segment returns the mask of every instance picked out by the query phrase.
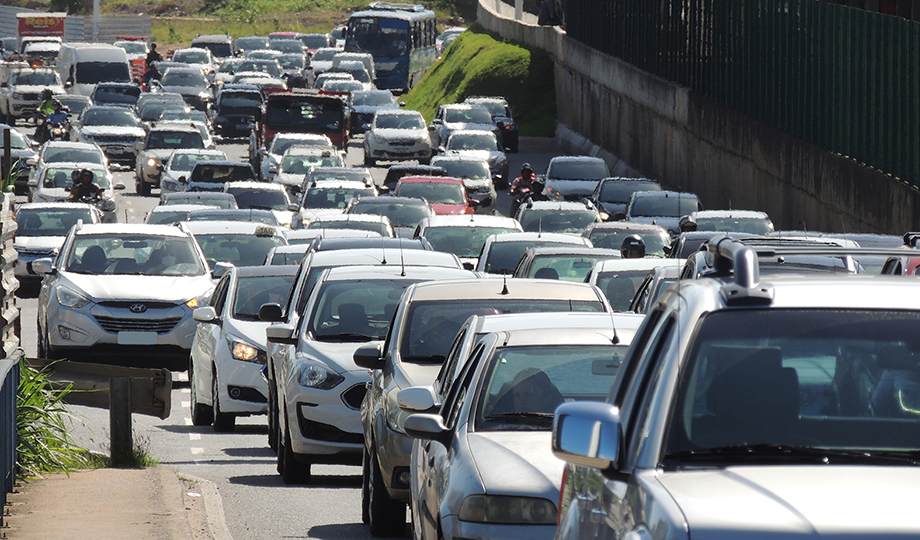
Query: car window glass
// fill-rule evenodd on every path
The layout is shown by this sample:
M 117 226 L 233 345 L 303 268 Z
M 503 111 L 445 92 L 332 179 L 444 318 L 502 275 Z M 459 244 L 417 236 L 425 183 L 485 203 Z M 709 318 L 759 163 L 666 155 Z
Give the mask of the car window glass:
M 485 344 L 480 343 L 473 351 L 463 368 L 455 383 L 449 389 L 448 397 L 442 406 L 441 414 L 445 421 L 445 424 L 448 429 L 453 429 L 456 425 L 458 417 L 463 405 L 464 398 L 467 393 L 477 366 L 485 350 Z
M 220 281 L 213 292 L 210 304 L 215 310 L 219 317 L 223 310 L 223 308 L 229 288 L 230 275 L 228 272 Z
M 293 279 L 292 274 L 282 276 L 245 276 L 237 279 L 232 312 L 232 316 L 237 319 L 251 321 L 259 321 L 258 313 L 262 305 L 270 303 L 281 304 L 287 296 Z
M 447 355 L 447 358 L 441 370 L 436 383 L 436 389 L 443 395 L 446 389 L 450 388 L 456 374 L 456 370 L 460 360 L 459 356 L 462 349 L 462 345 L 466 340 L 466 336 L 470 329 L 469 327 L 464 327 L 456 336 Z

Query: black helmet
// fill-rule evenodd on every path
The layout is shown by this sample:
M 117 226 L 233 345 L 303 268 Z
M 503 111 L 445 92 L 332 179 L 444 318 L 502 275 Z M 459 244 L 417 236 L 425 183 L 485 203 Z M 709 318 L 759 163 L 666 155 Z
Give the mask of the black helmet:
M 521 168 L 521 172 L 523 173 L 525 171 L 530 171 L 532 174 L 533 170 L 530 164 L 528 163 L 524 163 Z
M 52 104 L 54 110 L 58 111 L 62 109 L 63 107 L 62 103 L 58 100 L 54 100 Z
M 646 247 L 644 242 L 640 236 L 634 234 L 626 237 L 622 242 L 620 251 L 623 258 L 641 258 L 646 256 Z
M 52 97 L 53 93 L 51 89 L 47 88 L 46 88 L 42 90 L 40 96 L 44 99 L 49 99 Z
M 93 172 L 89 169 L 85 168 L 80 171 L 80 173 L 81 179 L 87 176 L 87 175 L 92 179 L 94 176 Z

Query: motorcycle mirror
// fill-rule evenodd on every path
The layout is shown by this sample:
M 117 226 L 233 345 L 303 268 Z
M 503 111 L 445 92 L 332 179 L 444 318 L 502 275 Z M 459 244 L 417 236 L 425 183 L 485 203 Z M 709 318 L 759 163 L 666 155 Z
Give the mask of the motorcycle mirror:
M 119 182 L 114 185 L 114 189 L 117 191 L 118 190 L 125 190 L 126 188 L 125 184 Z

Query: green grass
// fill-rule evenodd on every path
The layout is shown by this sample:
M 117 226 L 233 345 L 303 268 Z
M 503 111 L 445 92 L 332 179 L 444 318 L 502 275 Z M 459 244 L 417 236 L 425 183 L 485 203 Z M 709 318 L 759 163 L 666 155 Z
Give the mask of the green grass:
M 441 104 L 460 102 L 471 95 L 501 95 L 507 99 L 515 115 L 522 135 L 549 136 L 554 135 L 556 118 L 553 62 L 544 51 L 527 48 L 510 42 L 501 41 L 476 24 L 455 40 L 448 48 L 444 56 L 404 98 L 407 108 L 419 110 L 429 123 Z

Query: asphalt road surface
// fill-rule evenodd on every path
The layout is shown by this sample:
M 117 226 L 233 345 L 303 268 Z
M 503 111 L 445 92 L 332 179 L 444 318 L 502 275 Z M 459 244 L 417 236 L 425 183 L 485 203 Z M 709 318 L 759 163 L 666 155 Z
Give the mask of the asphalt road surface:
M 361 521 L 361 468 L 352 466 L 313 465 L 313 483 L 306 486 L 286 486 L 276 471 L 276 458 L 267 445 L 266 416 L 239 418 L 234 433 L 217 434 L 209 427 L 193 427 L 189 411 L 189 390 L 186 373 L 174 373 L 171 413 L 166 420 L 138 415 L 133 416 L 135 441 L 162 465 L 175 467 L 179 473 L 206 479 L 216 484 L 221 495 L 227 524 L 234 538 L 255 540 L 308 538 L 330 540 L 371 538 L 367 528 Z M 71 408 L 74 436 L 80 444 L 91 450 L 108 453 L 108 411 L 75 406 Z M 119 222 L 140 223 L 158 201 L 158 190 L 153 197 L 141 197 L 135 193 L 134 172 L 126 169 L 115 171 L 116 182 L 123 182 L 128 189 L 117 195 Z M 564 153 L 551 140 L 522 137 L 519 154 L 509 154 L 510 168 L 514 177 L 524 162 L 529 162 L 537 173 L 543 172 L 551 157 Z M 27 355 L 36 355 L 36 289 L 21 290 L 22 345 Z M 246 141 L 222 141 L 218 146 L 232 159 L 246 160 Z M 346 159 L 349 165 L 361 165 L 363 156 L 359 138 L 350 145 Z M 496 208 L 506 215 L 511 201 L 506 193 L 500 193 Z M 384 178 L 385 168 L 379 167 L 371 170 L 379 185 Z

